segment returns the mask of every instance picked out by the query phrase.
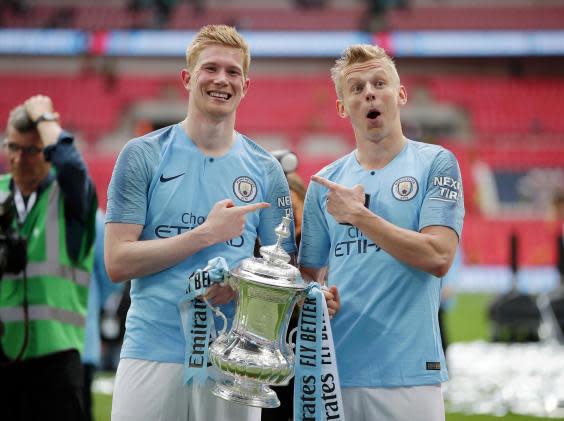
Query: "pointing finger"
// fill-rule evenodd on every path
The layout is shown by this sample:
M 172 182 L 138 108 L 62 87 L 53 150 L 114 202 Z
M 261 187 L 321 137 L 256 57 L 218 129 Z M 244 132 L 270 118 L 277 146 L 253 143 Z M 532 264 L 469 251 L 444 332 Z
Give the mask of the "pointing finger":
M 265 202 L 260 202 L 251 204 L 242 206 L 235 207 L 239 210 L 245 213 L 253 212 L 257 210 L 270 207 L 270 204 Z
M 333 191 L 340 186 L 340 185 L 329 180 L 325 178 L 315 175 L 311 176 L 311 180 L 317 183 L 322 185 L 327 188 Z

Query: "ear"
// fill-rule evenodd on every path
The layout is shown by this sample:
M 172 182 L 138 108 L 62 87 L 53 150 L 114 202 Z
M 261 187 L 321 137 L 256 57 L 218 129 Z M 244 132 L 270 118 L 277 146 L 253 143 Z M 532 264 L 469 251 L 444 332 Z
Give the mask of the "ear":
M 400 85 L 399 91 L 398 102 L 401 107 L 407 103 L 407 92 L 404 86 L 402 85 Z
M 246 94 L 250 85 L 250 79 L 248 78 L 246 78 L 243 83 L 242 94 L 241 96 L 242 98 L 245 97 Z
M 187 91 L 190 91 L 190 85 L 191 75 L 187 69 L 182 69 L 180 76 L 181 76 L 182 83 L 184 87 Z
M 341 118 L 347 118 L 348 116 L 343 103 L 340 99 L 337 99 L 336 102 L 336 106 L 337 112 Z

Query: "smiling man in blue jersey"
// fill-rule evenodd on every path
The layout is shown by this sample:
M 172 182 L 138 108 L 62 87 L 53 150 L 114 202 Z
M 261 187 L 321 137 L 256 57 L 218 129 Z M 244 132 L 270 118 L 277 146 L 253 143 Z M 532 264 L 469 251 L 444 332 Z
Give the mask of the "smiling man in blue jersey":
M 291 215 L 288 185 L 280 165 L 271 155 L 234 129 L 237 107 L 249 88 L 249 49 L 243 38 L 231 27 L 210 25 L 201 29 L 187 49 L 187 68 L 181 71 L 182 82 L 189 94 L 186 120 L 130 141 L 120 153 L 109 188 L 106 224 L 106 264 L 109 275 L 115 281 L 132 280 L 131 301 L 113 398 L 112 420 L 260 420 L 261 409 L 236 404 L 214 397 L 206 386 L 182 384 L 185 343 L 177 303 L 185 293 L 189 275 L 217 256 L 223 256 L 232 268 L 242 259 L 252 256 L 256 238 L 263 244 L 273 244 L 276 240 L 274 230 L 284 215 Z M 234 314 L 233 293 L 230 287 L 213 285 L 206 296 L 212 304 L 221 306 L 228 318 Z M 292 234 L 283 245 L 287 252 L 295 254 L 296 249 Z
M 461 233 L 464 213 L 463 194 L 459 166 L 453 154 L 441 147 L 407 139 L 403 134 L 400 119 L 400 109 L 408 100 L 392 59 L 379 46 L 355 45 L 346 49 L 331 71 L 337 94 L 337 110 L 341 117 L 350 119 L 356 141 L 356 150 L 323 169 L 312 179 L 305 200 L 299 261 L 304 278 L 320 279 L 327 267 L 328 284 L 338 286 L 341 308 L 332 320 L 332 324 L 346 419 L 356 421 L 388 420 L 399 421 L 437 421 L 446 419 L 440 383 L 448 379 L 441 343 L 438 321 L 441 279 L 452 263 Z

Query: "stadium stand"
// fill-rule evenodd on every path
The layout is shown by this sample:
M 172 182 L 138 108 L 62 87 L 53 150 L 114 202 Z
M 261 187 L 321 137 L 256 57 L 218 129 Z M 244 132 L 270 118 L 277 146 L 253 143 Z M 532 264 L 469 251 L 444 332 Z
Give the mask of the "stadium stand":
M 452 104 L 466 111 L 477 139 L 514 136 L 528 135 L 550 139 L 557 142 L 559 132 L 564 134 L 564 121 L 561 117 L 559 108 L 554 106 L 564 95 L 564 82 L 560 79 L 527 77 L 510 79 L 504 77 L 454 76 L 435 76 L 416 82 L 418 87 L 427 89 L 438 103 Z M 0 73 L 0 82 L 4 88 L 0 104 L 0 112 L 7 113 L 10 106 L 40 89 L 46 90 L 56 100 L 71 127 L 83 133 L 87 141 L 94 142 L 102 135 L 116 129 L 120 119 L 132 104 L 144 100 L 166 100 L 167 95 L 181 97 L 184 93 L 181 86 L 171 77 L 159 76 L 130 76 L 121 74 L 109 81 L 102 75 L 79 74 L 70 76 L 58 75 L 35 75 Z M 252 87 L 239 112 L 238 123 L 242 130 L 267 133 L 324 132 L 347 132 L 347 124 L 336 114 L 334 106 L 334 90 L 331 82 L 325 74 L 304 76 L 259 76 L 252 79 Z M 409 89 L 411 83 L 408 77 L 404 82 Z
M 544 5 L 540 4 L 520 5 L 508 5 L 496 7 L 489 5 L 466 4 L 462 5 L 425 5 L 402 9 L 394 9 L 389 11 L 386 17 L 386 29 L 393 30 L 509 30 L 517 29 L 528 30 L 542 28 L 547 30 L 564 28 L 564 5 Z
M 297 8 L 282 4 L 272 7 L 262 5 L 258 7 L 247 7 L 230 4 L 220 7 L 195 10 L 192 5 L 182 2 L 176 5 L 164 22 L 157 22 L 153 8 L 144 8 L 133 11 L 124 4 L 102 3 L 79 3 L 73 4 L 39 4 L 31 6 L 24 12 L 18 12 L 5 8 L 0 11 L 0 22 L 6 27 L 46 28 L 72 28 L 93 31 L 116 29 L 156 28 L 179 30 L 196 29 L 206 24 L 215 23 L 231 24 L 243 29 L 262 30 L 345 30 L 358 29 L 367 10 L 362 4 L 342 7 Z
M 244 2 L 225 2 L 214 6 L 212 2 L 196 2 L 202 6 L 194 6 L 193 2 L 177 2 L 165 18 L 157 18 L 155 9 L 148 6 L 132 9 L 127 2 L 81 2 L 29 2 L 23 11 L 4 7 L 0 12 L 0 21 L 4 27 L 73 28 L 91 31 L 118 29 L 157 28 L 178 30 L 195 29 L 210 23 L 225 23 L 249 30 L 353 30 L 366 27 L 371 2 L 328 2 L 320 7 L 303 8 L 295 7 L 295 2 L 261 2 L 255 5 Z M 528 30 L 542 28 L 547 30 L 564 28 L 564 5 L 555 2 L 522 4 L 510 4 L 497 7 L 469 2 L 462 3 L 446 2 L 439 4 L 428 2 L 405 2 L 403 6 L 383 10 L 376 30 Z
M 540 58 L 518 58 L 525 61 L 525 71 L 512 72 L 510 59 L 493 61 L 482 72 L 485 61 L 461 62 L 447 70 L 447 60 L 413 59 L 402 71 L 409 98 L 405 124 L 414 126 L 414 137 L 446 144 L 459 158 L 464 180 L 467 214 L 463 243 L 469 263 L 502 264 L 506 263 L 508 233 L 517 230 L 523 237 L 522 264 L 540 265 L 554 263 L 555 256 L 550 245 L 558 226 L 546 216 L 546 208 L 529 209 L 526 213 L 503 203 L 484 207 L 484 188 L 476 177 L 477 167 L 482 164 L 496 177 L 500 171 L 525 172 L 532 168 L 564 169 L 564 120 L 559 115 L 564 103 L 564 80 L 558 71 L 563 60 L 536 68 Z M 50 95 L 58 106 L 68 128 L 76 131 L 99 189 L 100 203 L 105 204 L 105 193 L 117 152 L 129 138 L 165 124 L 171 124 L 182 113 L 186 94 L 178 81 L 176 62 L 132 59 L 123 67 L 123 60 L 116 69 L 88 69 L 88 60 L 101 57 L 66 59 L 72 66 L 52 65 L 61 59 L 53 56 L 48 71 L 34 69 L 38 57 L 29 57 L 29 65 L 15 71 L 9 65 L 0 71 L 0 114 L 6 116 L 13 105 L 38 92 Z M 329 61 L 321 62 L 304 72 L 305 61 L 293 60 L 281 70 L 275 58 L 266 65 L 255 59 L 251 87 L 238 112 L 238 129 L 269 148 L 291 148 L 301 155 L 299 173 L 305 179 L 324 165 L 353 147 L 353 136 L 347 123 L 335 113 L 333 86 L 328 76 Z M 326 1 L 320 6 L 305 8 L 296 6 L 297 1 L 253 0 L 208 0 L 195 7 L 193 2 L 178 2 L 162 27 L 168 29 L 195 29 L 206 23 L 228 23 L 253 30 L 356 30 L 365 24 L 370 2 L 347 0 Z M 443 30 L 564 29 L 564 5 L 557 1 L 510 0 L 493 5 L 486 1 L 453 0 L 414 0 L 389 3 L 404 6 L 389 9 L 380 22 L 382 30 Z M 133 12 L 122 0 L 30 0 L 19 4 L 21 10 L 4 7 L 0 10 L 0 22 L 4 28 L 75 28 L 99 34 L 95 39 L 103 41 L 107 29 L 155 28 L 154 10 L 142 7 Z M 11 57 L 3 57 L 3 64 L 9 63 Z M 162 65 L 167 70 L 153 71 Z

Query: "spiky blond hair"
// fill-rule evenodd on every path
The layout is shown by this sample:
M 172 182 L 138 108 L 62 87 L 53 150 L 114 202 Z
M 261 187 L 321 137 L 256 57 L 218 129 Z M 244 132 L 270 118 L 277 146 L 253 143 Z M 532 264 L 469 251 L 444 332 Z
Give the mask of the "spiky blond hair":
M 212 45 L 219 45 L 238 49 L 242 52 L 244 57 L 243 62 L 243 75 L 247 78 L 250 64 L 250 53 L 248 45 L 244 39 L 235 28 L 225 25 L 206 25 L 200 30 L 186 50 L 186 61 L 188 71 L 192 72 L 202 50 Z
M 335 65 L 331 69 L 331 77 L 334 83 L 337 95 L 339 99 L 342 99 L 342 93 L 343 73 L 346 68 L 354 64 L 364 62 L 375 59 L 383 60 L 389 63 L 399 82 L 399 76 L 392 58 L 388 55 L 384 49 L 378 46 L 367 44 L 356 44 L 347 47 L 340 58 L 335 61 Z

